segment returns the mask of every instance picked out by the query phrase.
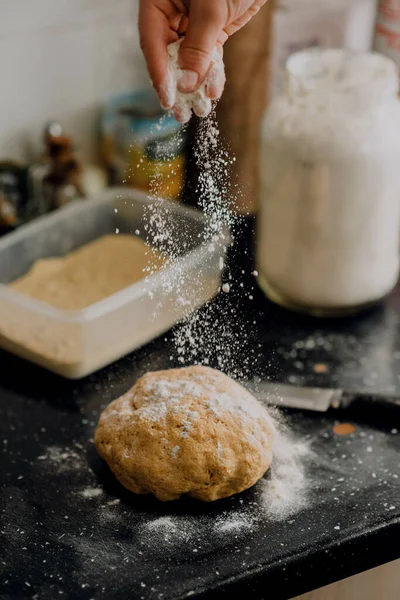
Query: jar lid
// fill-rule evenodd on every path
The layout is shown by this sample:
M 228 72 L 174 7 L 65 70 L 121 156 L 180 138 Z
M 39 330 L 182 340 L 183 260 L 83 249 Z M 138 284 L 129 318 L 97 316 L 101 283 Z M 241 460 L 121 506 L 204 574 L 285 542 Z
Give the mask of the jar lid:
M 286 90 L 291 98 L 311 97 L 318 98 L 323 102 L 327 101 L 331 104 L 336 100 L 341 102 L 345 101 L 348 107 L 366 105 L 371 106 L 395 95 L 398 90 L 398 72 L 396 64 L 389 58 L 380 54 L 371 52 L 360 53 L 342 49 L 324 49 L 314 48 L 298 52 L 290 56 L 286 63 Z

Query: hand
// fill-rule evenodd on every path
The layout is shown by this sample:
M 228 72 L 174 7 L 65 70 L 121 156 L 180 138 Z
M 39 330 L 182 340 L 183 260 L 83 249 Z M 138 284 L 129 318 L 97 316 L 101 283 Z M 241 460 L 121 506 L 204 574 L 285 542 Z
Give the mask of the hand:
M 178 90 L 186 94 L 195 91 L 205 78 L 210 66 L 213 51 L 216 45 L 221 49 L 227 38 L 247 23 L 259 10 L 266 0 L 140 0 L 139 21 L 139 30 L 141 46 L 153 84 L 159 96 L 162 106 L 167 109 L 171 108 L 167 85 L 168 61 L 167 46 L 178 39 L 181 35 L 185 36 L 179 52 L 179 66 L 184 71 L 178 83 Z M 207 86 L 207 93 L 210 99 L 217 100 L 222 94 L 225 81 L 220 79 Z

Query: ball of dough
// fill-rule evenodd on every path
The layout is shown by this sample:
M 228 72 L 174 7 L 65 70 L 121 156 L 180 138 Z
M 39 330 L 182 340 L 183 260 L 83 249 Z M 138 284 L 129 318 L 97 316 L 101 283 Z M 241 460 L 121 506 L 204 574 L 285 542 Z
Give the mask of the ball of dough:
M 267 410 L 243 387 L 223 373 L 207 367 L 193 366 L 188 368 L 174 369 L 149 373 L 140 378 L 130 391 L 110 404 L 101 415 L 95 435 L 96 448 L 121 483 L 135 494 L 153 494 L 162 501 L 173 500 L 185 494 L 204 501 L 212 501 L 236 494 L 254 485 L 269 468 L 272 458 L 272 446 L 275 429 Z

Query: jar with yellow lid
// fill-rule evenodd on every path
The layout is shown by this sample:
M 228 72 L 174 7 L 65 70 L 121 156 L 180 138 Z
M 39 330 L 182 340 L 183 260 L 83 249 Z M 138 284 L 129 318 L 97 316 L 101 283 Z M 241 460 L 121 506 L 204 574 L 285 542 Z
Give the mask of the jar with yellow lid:
M 102 129 L 102 154 L 108 170 L 113 176 L 112 183 L 123 184 L 155 193 L 159 196 L 177 200 L 181 194 L 184 182 L 186 136 L 181 124 L 177 122 L 173 116 L 166 113 L 162 110 L 154 93 L 150 92 L 140 92 L 116 97 L 109 104 L 103 118 Z

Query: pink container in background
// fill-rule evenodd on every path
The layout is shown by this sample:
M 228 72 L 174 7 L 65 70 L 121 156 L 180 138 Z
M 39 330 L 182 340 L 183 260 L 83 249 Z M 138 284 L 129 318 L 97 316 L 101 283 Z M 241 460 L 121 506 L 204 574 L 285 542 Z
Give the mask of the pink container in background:
M 379 5 L 376 26 L 374 46 L 375 50 L 391 58 L 397 65 L 400 69 L 400 0 L 380 0 Z

